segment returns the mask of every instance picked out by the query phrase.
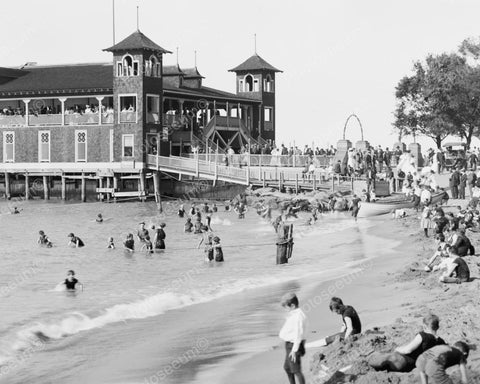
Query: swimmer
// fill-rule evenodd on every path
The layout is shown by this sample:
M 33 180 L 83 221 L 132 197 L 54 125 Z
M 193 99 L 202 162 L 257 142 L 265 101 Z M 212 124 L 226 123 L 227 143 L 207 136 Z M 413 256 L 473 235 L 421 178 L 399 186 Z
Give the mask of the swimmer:
M 164 250 L 165 248 L 165 242 L 166 234 L 164 230 L 166 226 L 166 224 L 162 222 L 157 229 L 154 238 L 155 250 Z
M 38 241 L 37 241 L 39 245 L 44 246 L 48 248 L 51 248 L 53 245 L 49 238 L 47 236 L 44 232 L 45 231 L 40 230 L 39 233 L 39 237 Z
M 211 225 L 211 220 L 212 218 L 210 210 L 206 215 L 206 224 L 210 229 Z
M 225 202 L 225 211 L 229 212 L 231 209 L 230 205 L 230 201 L 228 200 L 226 201 Z
M 194 234 L 198 234 L 202 233 L 202 227 L 203 225 L 200 218 L 197 217 L 197 218 L 194 224 Z
M 19 214 L 23 209 L 20 210 L 19 211 L 17 207 L 14 207 L 13 211 L 10 213 L 15 214 Z
M 204 205 L 202 209 L 203 213 L 208 213 L 210 210 L 208 204 L 209 203 L 204 203 Z
M 212 246 L 213 238 L 213 233 L 209 227 L 203 225 L 201 231 L 202 235 L 203 235 L 197 247 L 198 250 L 203 242 L 205 245 L 205 250 L 206 256 L 205 260 L 208 261 L 212 261 L 214 258 L 214 251 Z
M 123 244 L 124 244 L 124 249 L 129 251 L 132 252 L 134 251 L 134 239 L 133 234 L 129 233 L 126 238 Z
M 101 223 L 103 222 L 103 218 L 101 213 L 100 212 L 97 216 L 96 221 L 97 223 Z
M 185 224 L 184 225 L 184 232 L 187 233 L 191 233 L 192 231 L 193 223 L 192 225 L 191 218 L 187 218 L 187 220 Z
M 212 240 L 213 240 L 212 246 L 214 254 L 215 261 L 218 262 L 223 262 L 224 260 L 222 247 L 220 243 L 220 239 L 218 236 L 214 236 Z
M 178 213 L 177 213 L 180 218 L 183 218 L 186 212 L 185 211 L 184 206 L 185 205 L 181 204 L 178 210 Z
M 212 208 L 212 212 L 215 213 L 218 211 L 218 208 L 216 204 L 214 203 L 213 202 Z
M 140 229 L 137 232 L 137 236 L 139 241 L 143 242 L 145 239 L 149 234 L 148 230 L 145 227 L 145 222 L 142 222 L 138 225 L 140 225 Z
M 195 204 L 192 204 L 190 210 L 189 209 L 189 214 L 190 216 L 194 216 L 196 213 Z
M 108 240 L 107 249 L 115 249 L 114 241 L 113 237 L 109 237 Z
M 75 277 L 75 273 L 73 270 L 69 270 L 67 276 L 67 278 L 60 284 L 64 284 L 66 286 L 66 290 L 68 291 L 72 291 L 76 290 L 76 284 L 79 284 L 81 287 L 82 285 L 82 292 L 84 288 L 84 285 L 78 281 Z
M 153 253 L 153 245 L 151 241 L 150 242 L 150 237 L 148 234 L 144 239 L 144 243 L 142 246 L 141 251 L 142 251 L 146 250 L 148 254 L 149 253 Z
M 360 203 L 361 199 L 356 196 L 358 195 L 354 194 L 352 200 L 351 199 L 352 207 L 352 216 L 353 216 L 356 223 L 357 219 L 358 213 L 360 209 Z
M 78 248 L 82 247 L 85 245 L 83 241 L 72 233 L 70 233 L 67 237 L 69 238 L 69 242 L 68 242 L 67 246 Z

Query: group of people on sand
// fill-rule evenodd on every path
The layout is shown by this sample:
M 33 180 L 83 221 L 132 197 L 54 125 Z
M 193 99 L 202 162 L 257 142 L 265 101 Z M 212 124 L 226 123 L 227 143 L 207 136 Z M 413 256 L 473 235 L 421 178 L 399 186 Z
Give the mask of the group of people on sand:
M 460 369 L 462 384 L 468 384 L 466 364 L 470 349 L 469 345 L 463 341 L 458 341 L 450 346 L 437 334 L 440 322 L 438 316 L 430 313 L 423 317 L 423 330 L 415 334 L 409 342 L 396 348 L 388 353 L 375 352 L 370 355 L 367 362 L 369 366 L 378 371 L 385 371 L 407 373 L 417 367 L 422 384 L 449 384 L 453 383 L 446 370 L 451 367 L 458 365 Z M 285 322 L 278 335 L 285 343 L 286 354 L 283 367 L 287 375 L 290 384 L 302 384 L 306 382 L 302 371 L 301 360 L 305 353 L 306 348 L 325 347 L 336 340 L 345 341 L 357 339 L 362 331 L 362 325 L 357 311 L 351 306 L 344 304 L 342 298 L 332 297 L 329 306 L 330 310 L 342 317 L 342 327 L 340 332 L 314 342 L 306 343 L 306 337 L 308 333 L 308 322 L 307 317 L 300 307 L 298 298 L 295 293 L 289 292 L 282 297 L 281 304 L 288 312 Z

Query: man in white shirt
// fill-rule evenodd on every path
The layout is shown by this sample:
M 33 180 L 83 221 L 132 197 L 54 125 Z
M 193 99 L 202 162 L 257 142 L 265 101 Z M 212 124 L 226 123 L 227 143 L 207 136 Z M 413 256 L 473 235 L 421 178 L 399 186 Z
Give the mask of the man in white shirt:
M 428 186 L 424 185 L 421 192 L 420 197 L 420 201 L 424 206 L 427 202 L 429 203 L 431 202 L 432 196 L 431 192 L 429 191 Z
M 305 342 L 307 331 L 307 319 L 305 314 L 299 307 L 298 297 L 293 293 L 287 293 L 282 297 L 281 306 L 288 310 L 288 314 L 285 322 L 279 334 L 279 337 L 286 342 L 286 354 L 284 366 L 284 370 L 286 371 L 290 384 L 296 384 L 296 379 L 299 384 L 305 384 L 305 379 L 301 369 L 301 358 L 305 353 Z

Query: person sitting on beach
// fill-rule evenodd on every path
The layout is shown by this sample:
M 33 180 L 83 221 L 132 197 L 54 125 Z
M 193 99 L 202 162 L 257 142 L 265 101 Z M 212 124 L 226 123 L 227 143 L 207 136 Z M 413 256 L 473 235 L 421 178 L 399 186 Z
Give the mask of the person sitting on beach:
M 145 227 L 145 222 L 141 222 L 139 225 L 141 226 L 137 232 L 137 236 L 139 241 L 142 242 L 145 240 L 146 236 L 150 235 L 149 234 L 148 230 Z
M 459 364 L 462 384 L 468 384 L 468 380 L 466 370 L 466 365 L 470 347 L 465 342 L 459 341 L 452 346 L 444 345 L 436 346 L 426 351 L 417 359 L 416 366 L 419 371 L 422 384 L 451 384 L 453 382 L 446 372 L 447 367 L 448 368 Z
M 124 244 L 124 249 L 133 252 L 134 250 L 134 238 L 133 234 L 129 233 L 126 238 L 123 244 Z
M 430 259 L 427 264 L 424 271 L 428 272 L 432 271 L 434 267 L 438 266 L 441 263 L 442 259 L 448 257 L 447 246 L 448 245 L 445 240 L 445 237 L 443 233 L 441 233 L 436 235 L 437 248 L 434 254 Z
M 61 283 L 64 284 L 66 286 L 66 290 L 71 291 L 77 290 L 76 289 L 76 284 L 80 284 L 78 285 L 82 286 L 82 292 L 84 287 L 83 284 L 78 281 L 75 277 L 75 273 L 73 270 L 69 270 L 67 274 L 67 278 Z
M 301 359 L 305 354 L 305 346 L 308 324 L 305 313 L 299 307 L 299 301 L 297 297 L 294 293 L 286 293 L 281 300 L 281 306 L 287 310 L 288 314 L 285 322 L 278 335 L 285 343 L 286 354 L 284 364 L 284 369 L 287 375 L 290 384 L 305 384 L 305 379 L 301 369 Z
M 114 241 L 113 237 L 110 237 L 108 238 L 107 249 L 115 249 Z
M 224 260 L 222 247 L 220 243 L 220 239 L 218 236 L 214 236 L 212 240 L 212 246 L 214 254 L 214 258 L 216 262 L 223 262 Z
M 155 250 L 164 250 L 165 248 L 165 242 L 166 234 L 164 230 L 166 226 L 166 224 L 162 222 L 156 230 L 154 240 Z
M 342 299 L 336 297 L 332 297 L 330 303 L 329 307 L 331 311 L 336 313 L 342 316 L 343 324 L 340 332 L 320 340 L 319 345 L 324 346 L 328 345 L 335 341 L 338 337 L 341 340 L 346 340 L 353 335 L 361 333 L 361 322 L 359 317 L 356 311 L 352 306 L 344 305 Z
M 192 231 L 193 223 L 192 225 L 191 218 L 187 218 L 186 223 L 184 225 L 184 232 L 187 233 L 191 233 Z
M 153 253 L 153 245 L 150 239 L 150 237 L 148 234 L 144 239 L 143 244 L 141 248 L 141 251 L 145 251 L 144 250 L 148 253 Z
M 455 243 L 451 245 L 456 248 L 459 256 L 466 256 L 467 254 L 474 255 L 475 255 L 475 249 L 470 240 L 466 235 L 465 233 L 465 229 L 461 228 L 457 231 L 457 235 Z
M 392 353 L 374 353 L 369 359 L 368 364 L 377 371 L 404 372 L 411 372 L 415 367 L 415 363 L 420 355 L 427 350 L 438 345 L 444 345 L 445 341 L 436 335 L 439 328 L 439 318 L 435 315 L 431 314 L 423 317 L 423 331 L 417 333 L 413 339 L 407 344 L 397 347 Z
M 433 220 L 435 224 L 435 233 L 438 234 L 442 234 L 449 224 L 448 220 L 445 216 L 445 214 L 442 208 L 436 208 L 435 213 Z
M 76 236 L 72 233 L 70 233 L 67 237 L 69 238 L 69 242 L 68 242 L 67 246 L 72 246 L 76 248 L 79 248 L 84 246 L 84 242 L 78 237 Z
M 100 212 L 97 216 L 96 221 L 97 223 L 101 223 L 103 222 L 103 218 L 101 213 Z
M 447 204 L 450 198 L 450 197 L 447 191 L 443 188 L 441 188 L 441 190 L 443 193 L 441 199 L 441 205 Z
M 447 246 L 446 248 L 449 255 L 449 263 L 445 263 L 447 269 L 445 273 L 440 277 L 440 282 L 447 283 L 454 283 L 459 284 L 467 282 L 470 280 L 470 271 L 468 266 L 464 259 L 458 256 L 458 252 L 456 248 Z M 444 266 L 440 263 L 439 269 Z
M 40 230 L 39 233 L 39 238 L 37 242 L 42 246 L 44 246 L 48 248 L 50 248 L 54 245 L 52 243 L 43 230 Z

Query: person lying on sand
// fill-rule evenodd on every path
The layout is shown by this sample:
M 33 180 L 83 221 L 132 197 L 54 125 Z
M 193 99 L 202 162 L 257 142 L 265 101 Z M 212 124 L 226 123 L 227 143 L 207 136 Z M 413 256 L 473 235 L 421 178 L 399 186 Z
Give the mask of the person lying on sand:
M 468 266 L 464 259 L 458 256 L 458 252 L 456 248 L 447 246 L 446 248 L 449 255 L 449 259 L 451 262 L 448 266 L 446 272 L 440 277 L 440 282 L 447 283 L 454 283 L 458 284 L 470 281 L 470 271 Z
M 444 345 L 436 346 L 426 351 L 417 359 L 416 366 L 419 371 L 422 384 L 453 384 L 452 379 L 446 374 L 446 369 L 455 365 L 459 365 L 461 376 L 461 381 L 463 384 L 467 384 L 468 380 L 466 372 L 466 364 L 469 353 L 469 346 L 465 342 L 459 341 L 452 346 Z
M 329 307 L 331 311 L 336 313 L 342 316 L 343 325 L 340 332 L 322 339 L 317 342 L 314 342 L 316 346 L 325 346 L 330 344 L 338 338 L 345 340 L 349 338 L 350 336 L 361 333 L 361 322 L 358 315 L 356 311 L 352 306 L 344 305 L 342 299 L 336 297 L 332 297 L 330 303 Z
M 439 327 L 439 319 L 436 315 L 430 314 L 423 318 L 423 327 L 424 331 L 417 333 L 413 339 L 409 343 L 399 347 L 390 353 L 374 353 L 371 357 L 368 362 L 371 367 L 378 371 L 403 372 L 411 372 L 415 367 L 415 363 L 420 355 L 427 350 L 435 346 L 445 344 L 444 340 L 437 336 L 437 331 Z

